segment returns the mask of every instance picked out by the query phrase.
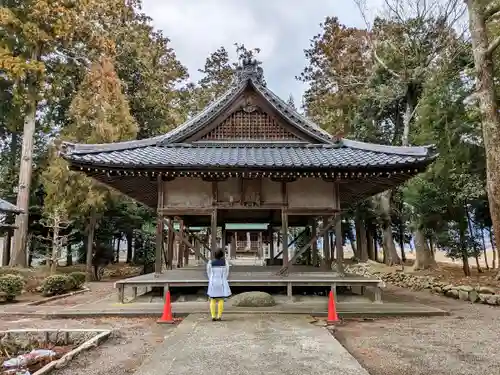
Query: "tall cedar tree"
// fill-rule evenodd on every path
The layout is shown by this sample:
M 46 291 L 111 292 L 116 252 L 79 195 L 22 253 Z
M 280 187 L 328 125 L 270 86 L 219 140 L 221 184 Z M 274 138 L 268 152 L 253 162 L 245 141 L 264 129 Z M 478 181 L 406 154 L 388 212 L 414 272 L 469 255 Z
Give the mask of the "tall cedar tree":
M 91 66 L 76 95 L 71 104 L 70 113 L 73 122 L 62 136 L 68 140 L 81 143 L 107 143 L 133 139 L 137 136 L 138 127 L 135 119 L 131 116 L 129 106 L 122 89 L 122 85 L 115 71 L 112 59 L 108 57 L 100 57 L 102 58 Z M 100 212 L 104 205 L 107 192 L 103 187 L 96 185 L 93 181 L 86 177 L 78 175 L 80 182 L 80 191 L 84 191 L 86 195 L 80 204 L 80 212 L 85 212 L 88 216 L 87 231 L 87 277 L 90 278 L 92 274 L 92 259 L 94 235 Z
M 10 265 L 25 267 L 27 263 L 26 245 L 27 239 L 30 190 L 32 178 L 33 154 L 33 146 L 38 106 L 45 97 L 45 92 L 49 87 L 46 81 L 46 61 L 62 55 L 66 60 L 71 58 L 64 52 L 71 46 L 84 41 L 104 49 L 108 48 L 108 41 L 100 30 L 99 25 L 95 20 L 104 8 L 99 2 L 94 0 L 71 2 L 60 0 L 35 0 L 25 1 L 10 0 L 2 2 L 0 9 L 0 27 L 2 31 L 0 42 L 0 66 L 5 76 L 16 84 L 16 92 L 22 103 L 22 110 L 19 115 L 24 118 L 23 135 L 19 172 L 17 205 L 24 213 L 17 215 L 13 254 Z M 119 4 L 118 0 L 114 0 L 106 3 Z

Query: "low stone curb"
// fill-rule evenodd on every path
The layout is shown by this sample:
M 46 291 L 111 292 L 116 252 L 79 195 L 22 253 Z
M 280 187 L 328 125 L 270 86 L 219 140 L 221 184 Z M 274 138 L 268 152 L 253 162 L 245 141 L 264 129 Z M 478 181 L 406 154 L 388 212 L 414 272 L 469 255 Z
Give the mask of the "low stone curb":
M 90 291 L 90 289 L 86 288 L 83 289 L 64 294 L 60 295 L 56 295 L 42 300 L 30 302 L 23 305 L 24 306 L 36 306 L 51 302 L 57 300 L 66 298 L 72 296 L 85 293 Z
M 22 317 L 36 317 L 48 319 L 63 319 L 86 318 L 119 317 L 117 318 L 131 318 L 152 317 L 157 318 L 161 316 L 161 311 L 127 310 L 129 311 L 78 311 L 50 313 L 46 312 L 14 312 L 3 315 Z M 400 311 L 396 310 L 374 311 L 369 312 L 363 311 L 336 311 L 341 318 L 375 318 L 398 317 L 416 317 L 439 316 L 449 316 L 450 312 L 442 310 L 414 310 Z M 304 315 L 320 317 L 328 317 L 328 311 L 279 311 L 259 310 L 255 310 L 224 311 L 224 315 L 253 315 L 257 314 L 286 315 Z M 177 318 L 185 317 L 191 314 L 199 314 L 208 313 L 205 309 L 186 312 L 173 312 L 172 315 Z

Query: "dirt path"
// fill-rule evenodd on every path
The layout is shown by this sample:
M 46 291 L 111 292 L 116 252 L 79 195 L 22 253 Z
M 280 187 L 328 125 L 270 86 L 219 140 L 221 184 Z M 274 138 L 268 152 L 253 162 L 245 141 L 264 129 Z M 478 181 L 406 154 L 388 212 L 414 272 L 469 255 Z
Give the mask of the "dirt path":
M 337 328 L 335 335 L 354 357 L 373 375 L 477 375 L 496 375 L 500 366 L 500 358 L 498 354 L 498 342 L 500 335 L 500 308 L 468 303 L 434 295 L 426 291 L 416 292 L 389 286 L 384 294 L 384 301 L 406 301 L 419 302 L 450 311 L 452 315 L 448 317 L 417 318 L 380 320 L 367 322 L 351 321 Z

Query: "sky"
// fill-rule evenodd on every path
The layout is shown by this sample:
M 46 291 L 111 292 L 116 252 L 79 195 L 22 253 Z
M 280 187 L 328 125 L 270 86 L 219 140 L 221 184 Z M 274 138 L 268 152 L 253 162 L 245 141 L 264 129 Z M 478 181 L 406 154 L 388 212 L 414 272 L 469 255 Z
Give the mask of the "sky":
M 248 48 L 261 48 L 259 58 L 263 63 L 264 74 L 269 88 L 285 100 L 292 94 L 298 106 L 306 86 L 295 79 L 306 65 L 304 51 L 310 44 L 310 39 L 320 32 L 320 23 L 328 16 L 337 16 L 340 22 L 349 26 L 366 27 L 365 22 L 353 0 L 143 0 L 143 11 L 152 18 L 154 27 L 163 31 L 171 40 L 172 45 L 180 61 L 188 68 L 190 79 L 196 81 L 201 75 L 196 71 L 202 67 L 207 56 L 221 46 L 232 52 L 234 42 L 243 43 Z M 367 15 L 374 16 L 384 0 L 367 0 Z

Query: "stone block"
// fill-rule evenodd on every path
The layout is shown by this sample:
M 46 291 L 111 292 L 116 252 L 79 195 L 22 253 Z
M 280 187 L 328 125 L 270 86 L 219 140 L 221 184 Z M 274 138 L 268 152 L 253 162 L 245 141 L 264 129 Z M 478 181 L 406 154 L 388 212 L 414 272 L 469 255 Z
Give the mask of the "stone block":
M 244 307 L 258 307 L 275 306 L 276 302 L 273 296 L 267 293 L 263 292 L 256 291 L 254 292 L 247 292 L 241 293 L 236 295 L 231 298 L 231 303 L 233 306 Z

